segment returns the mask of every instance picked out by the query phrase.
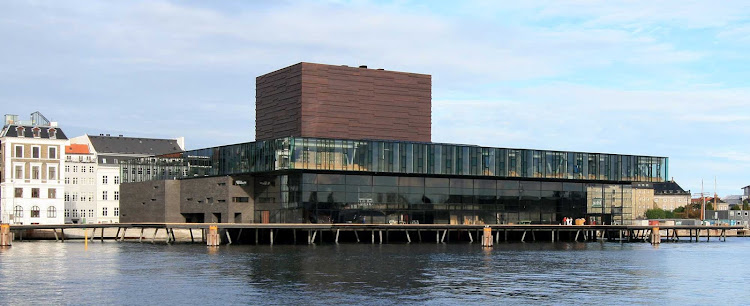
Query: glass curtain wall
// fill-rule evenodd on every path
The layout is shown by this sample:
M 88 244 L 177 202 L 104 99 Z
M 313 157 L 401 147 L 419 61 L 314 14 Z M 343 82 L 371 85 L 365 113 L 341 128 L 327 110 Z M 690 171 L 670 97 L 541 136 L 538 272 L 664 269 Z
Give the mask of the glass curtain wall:
M 275 204 L 276 211 L 271 214 L 279 217 L 278 222 L 293 220 L 314 223 L 410 223 L 443 224 L 559 224 L 563 217 L 574 218 L 587 218 L 600 224 L 628 224 L 631 219 L 631 186 L 627 184 L 591 184 L 567 182 L 548 182 L 511 180 L 359 175 L 319 173 L 295 173 L 281 176 L 282 190 L 298 190 L 297 195 L 290 191 L 289 201 Z
M 450 144 L 363 140 L 348 140 L 305 138 L 284 138 L 274 140 L 254 142 L 188 151 L 160 156 L 129 160 L 121 163 L 122 177 L 127 182 L 264 172 L 300 169 L 313 170 L 360 171 L 376 173 L 457 175 L 513 178 L 544 178 L 564 180 L 584 180 L 662 182 L 668 177 L 666 157 L 636 156 L 609 154 L 497 148 Z

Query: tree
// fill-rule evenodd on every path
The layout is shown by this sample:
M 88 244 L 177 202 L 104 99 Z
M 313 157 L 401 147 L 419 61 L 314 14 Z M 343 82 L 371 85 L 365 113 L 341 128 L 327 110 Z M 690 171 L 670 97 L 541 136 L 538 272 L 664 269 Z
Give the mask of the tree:
M 706 208 L 704 209 L 709 210 L 714 210 L 713 205 L 712 203 L 706 203 Z
M 666 219 L 667 217 L 666 211 L 660 208 L 653 208 L 655 209 L 650 209 L 645 212 L 646 217 L 649 219 Z

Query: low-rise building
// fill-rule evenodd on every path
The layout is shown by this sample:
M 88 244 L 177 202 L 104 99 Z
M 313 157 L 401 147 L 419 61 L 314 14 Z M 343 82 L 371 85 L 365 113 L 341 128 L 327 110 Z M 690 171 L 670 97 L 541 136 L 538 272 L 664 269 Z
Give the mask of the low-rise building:
M 87 135 L 71 138 L 68 148 L 71 153 L 65 160 L 66 185 L 65 202 L 65 221 L 75 223 L 118 223 L 120 218 L 120 208 L 119 204 L 121 176 L 120 162 L 129 159 L 184 151 L 184 138 L 166 139 L 138 138 L 100 134 L 99 136 Z M 130 171 L 134 174 L 138 171 L 151 171 L 151 169 L 123 169 L 123 171 Z
M 64 148 L 67 138 L 56 122 L 51 122 L 38 112 L 33 112 L 29 121 L 21 121 L 17 115 L 5 115 L 5 122 L 0 134 L 0 214 L 2 223 L 27 224 L 59 224 L 63 222 L 62 210 L 64 206 L 62 197 L 65 175 L 60 169 L 65 155 Z
M 654 197 L 654 206 L 666 210 L 673 210 L 679 207 L 685 207 L 691 203 L 691 197 L 690 190 L 686 191 L 679 186 L 680 185 L 673 181 L 666 181 L 668 182 L 653 183 Z
M 638 182 L 633 184 L 633 190 L 633 217 L 636 219 L 646 219 L 645 212 L 648 210 L 654 208 L 654 193 L 653 184 L 648 182 Z

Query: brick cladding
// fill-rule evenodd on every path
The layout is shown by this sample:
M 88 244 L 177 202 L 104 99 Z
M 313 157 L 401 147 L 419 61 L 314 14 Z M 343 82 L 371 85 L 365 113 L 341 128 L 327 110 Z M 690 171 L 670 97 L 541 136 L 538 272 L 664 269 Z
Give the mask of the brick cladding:
M 349 139 L 374 139 L 431 142 L 431 75 L 307 63 L 301 63 L 258 77 L 257 82 L 256 135 L 258 140 L 290 136 Z

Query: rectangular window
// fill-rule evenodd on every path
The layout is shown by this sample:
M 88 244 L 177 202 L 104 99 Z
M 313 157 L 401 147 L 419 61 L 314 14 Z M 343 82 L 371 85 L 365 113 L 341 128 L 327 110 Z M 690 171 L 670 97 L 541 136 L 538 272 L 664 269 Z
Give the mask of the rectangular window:
M 77 192 L 73 192 L 72 195 L 72 201 L 77 201 L 78 199 L 78 194 Z
M 78 184 L 78 179 L 77 177 L 73 177 L 72 180 L 72 184 Z
M 23 166 L 19 165 L 16 165 L 15 168 L 15 178 L 18 179 L 23 179 Z
M 94 173 L 94 166 L 89 166 L 89 172 Z
M 119 200 L 119 191 L 114 191 L 114 200 Z
M 249 197 L 233 197 L 233 202 L 244 203 L 250 202 L 249 201 Z
M 47 179 L 50 180 L 56 180 L 57 178 L 56 167 L 54 167 L 48 166 L 48 175 Z
M 78 166 L 73 166 L 73 171 L 71 172 L 76 173 L 78 170 Z
M 23 196 L 23 188 L 15 188 L 15 198 L 22 198 Z
M 107 191 L 102 191 L 102 200 L 107 200 Z
M 40 166 L 33 166 L 31 167 L 32 173 L 32 179 L 39 180 L 37 179 L 41 179 L 40 174 Z
M 64 216 L 65 218 L 69 218 L 70 216 L 70 211 L 69 209 L 65 209 L 64 212 Z
M 23 146 L 21 145 L 16 145 L 15 148 L 15 153 L 14 157 L 19 158 L 23 158 Z
M 120 183 L 119 176 L 114 176 L 114 184 L 116 184 L 116 185 Z
M 56 189 L 52 188 L 49 188 L 48 191 L 48 198 L 51 199 L 55 199 L 56 197 Z
M 40 188 L 31 188 L 31 197 L 34 198 L 39 198 L 40 194 Z
M 78 216 L 78 212 L 75 208 L 73 211 L 72 217 L 75 218 L 79 217 Z
M 102 184 L 106 184 L 105 185 L 108 183 L 108 177 L 106 176 L 102 176 Z
M 56 159 L 57 157 L 57 147 L 49 147 L 48 150 L 48 158 L 51 159 Z
M 89 217 L 92 218 L 94 217 L 94 210 L 92 209 L 90 210 L 89 211 Z
M 70 179 L 71 178 L 67 177 L 64 179 L 64 183 L 66 184 L 70 184 Z
M 84 173 L 86 172 L 86 167 L 84 166 L 81 167 L 81 172 Z
M 38 159 L 40 158 L 40 154 L 41 148 L 38 146 L 33 146 L 32 149 L 32 158 Z
M 119 209 L 120 208 L 116 207 L 114 209 L 114 215 L 115 217 L 119 217 Z
M 68 192 L 64 192 L 64 201 L 69 202 L 70 200 L 70 193 Z
M 71 166 L 67 165 L 65 167 L 65 172 L 68 173 L 70 172 L 70 167 Z
M 102 210 L 102 216 L 106 217 L 108 215 L 107 208 L 108 207 L 103 207 Z

